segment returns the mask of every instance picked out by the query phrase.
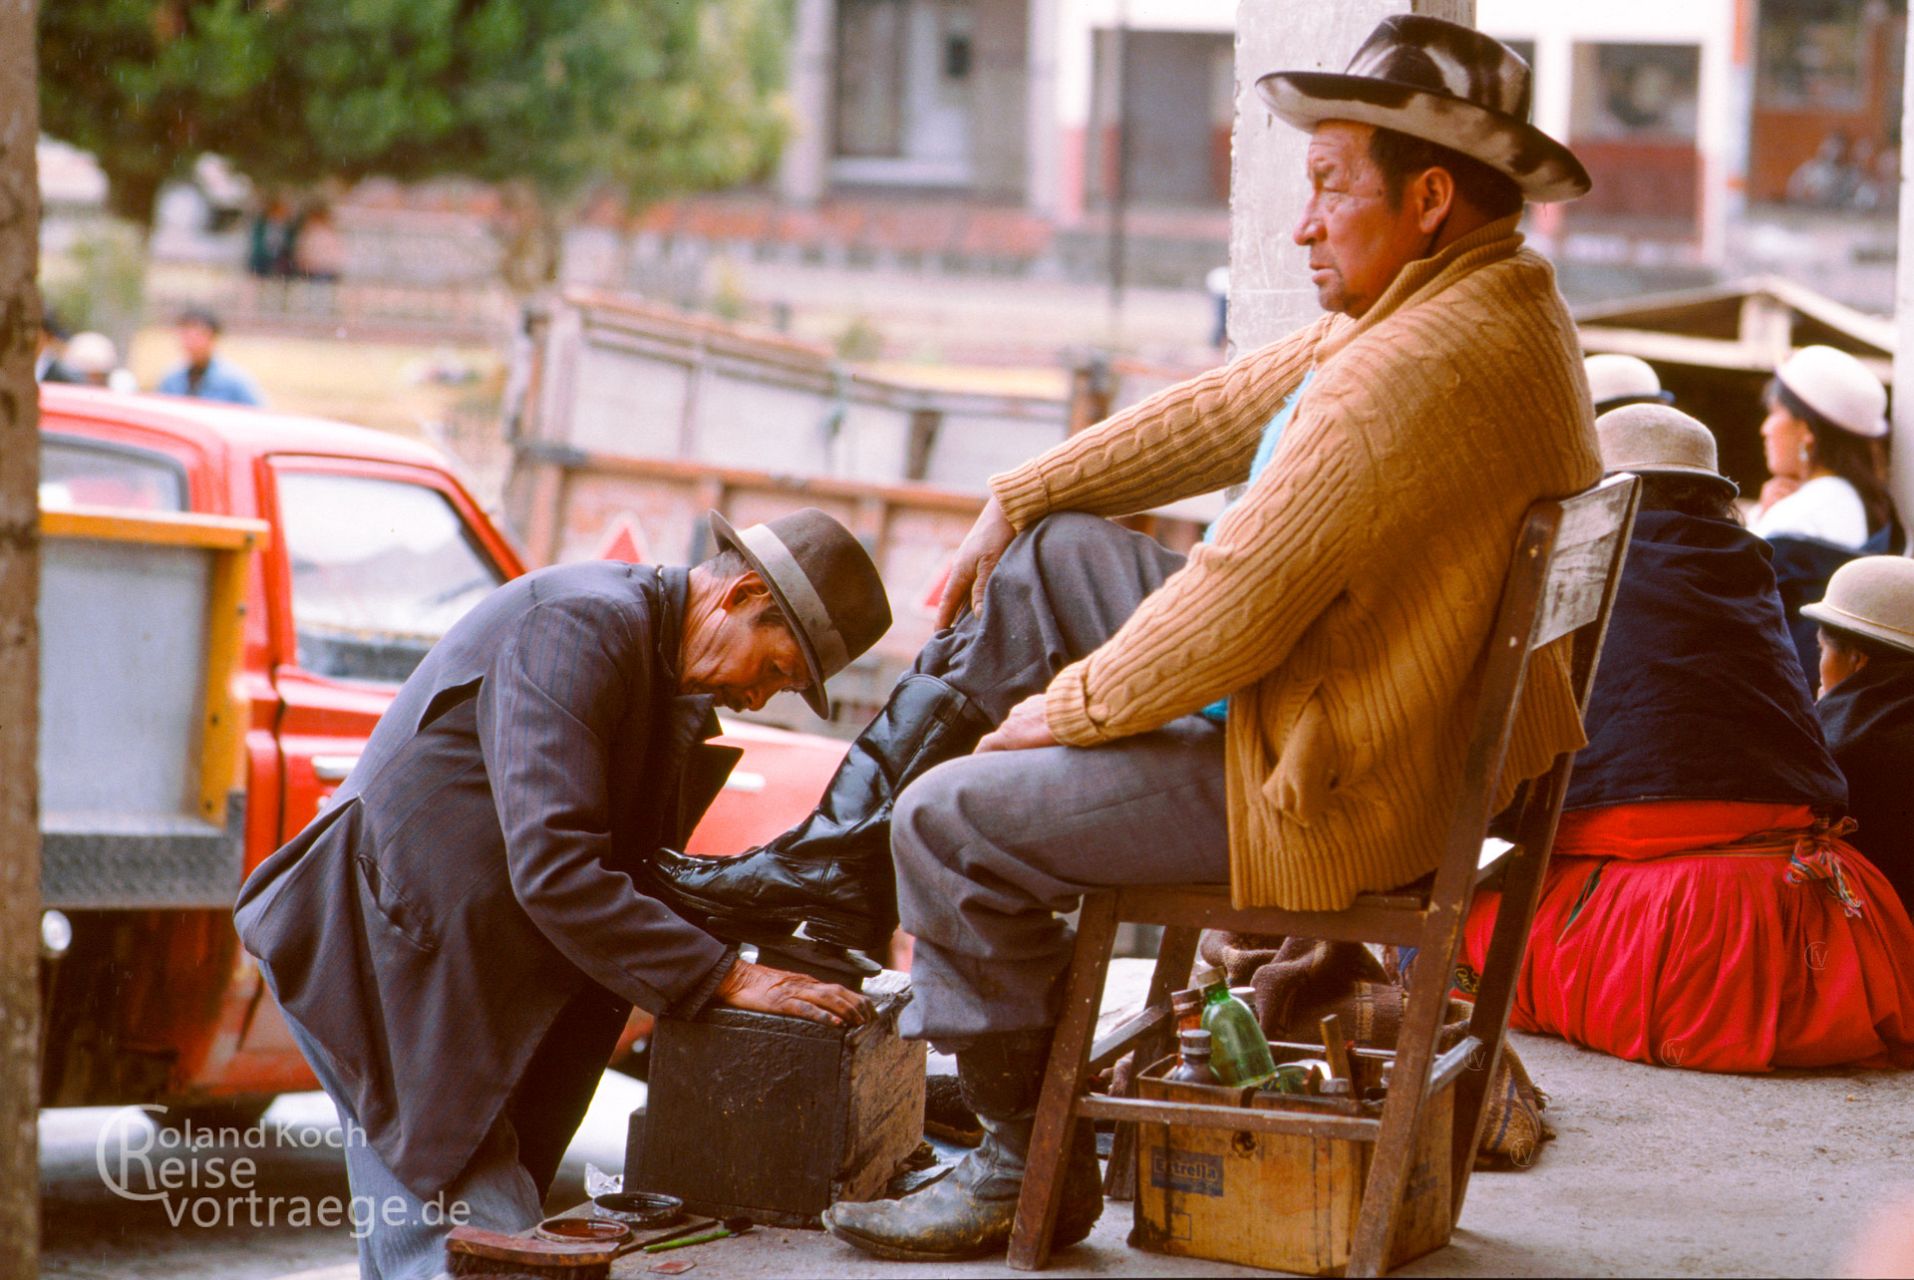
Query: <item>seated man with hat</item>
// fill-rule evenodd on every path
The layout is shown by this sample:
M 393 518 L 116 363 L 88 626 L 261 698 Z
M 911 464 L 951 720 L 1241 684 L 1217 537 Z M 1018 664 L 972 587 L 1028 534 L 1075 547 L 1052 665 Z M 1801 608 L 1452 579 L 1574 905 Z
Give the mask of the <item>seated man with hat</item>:
M 1166 390 L 992 481 L 992 497 L 957 554 L 935 635 L 806 823 L 740 860 L 663 858 L 661 874 L 687 904 L 710 915 L 790 919 L 878 946 L 899 919 L 916 940 L 904 1032 L 955 1050 L 962 1093 L 987 1130 L 983 1145 L 943 1181 L 900 1201 L 833 1206 L 826 1223 L 840 1238 L 884 1258 L 946 1260 L 1002 1249 L 1010 1232 L 1072 936 L 1061 916 L 1095 886 L 1232 881 L 1242 901 L 1324 911 L 1416 879 L 1436 866 L 1499 591 L 1525 510 L 1592 485 L 1601 474 L 1576 335 L 1547 263 L 1517 233 L 1525 199 L 1568 200 L 1588 190 L 1582 165 L 1528 123 L 1529 67 L 1498 41 L 1439 19 L 1402 15 L 1381 23 L 1343 74 L 1280 71 L 1258 82 L 1264 104 L 1311 137 L 1304 167 L 1309 196 L 1293 233 L 1326 316 L 1232 364 Z M 1564 653 L 1557 647 L 1535 664 L 1498 797 L 1583 740 Z M 1107 519 L 1232 485 L 1246 486 L 1187 560 Z M 1092 1131 L 1076 1125 L 1056 1240 L 1082 1240 L 1103 1209 Z
M 836 1204 L 826 1218 L 836 1237 L 883 1257 L 945 1261 L 1001 1249 L 1009 1237 L 1071 940 L 1063 914 L 1099 885 L 1231 881 L 1245 903 L 1331 911 L 1434 870 L 1508 557 L 1529 504 L 1578 492 L 1600 478 L 1587 378 L 1554 273 L 1517 232 L 1525 200 L 1573 200 L 1590 186 L 1575 156 L 1529 124 L 1528 65 L 1495 39 L 1428 16 L 1386 18 L 1341 74 L 1284 70 L 1256 84 L 1276 117 L 1307 131 L 1307 201 L 1293 233 L 1326 316 L 1203 377 L 1172 387 L 991 482 L 991 499 L 956 554 L 938 633 L 853 750 L 812 819 L 742 860 L 663 858 L 659 876 L 705 915 L 798 920 L 876 945 L 900 919 L 916 940 L 903 1031 L 956 1051 L 960 1087 L 987 1135 L 955 1172 L 904 1201 Z M 1534 666 L 1498 799 L 1582 740 L 1561 647 Z M 1107 520 L 1227 486 L 1246 486 L 1187 560 Z M 1091 1126 L 1077 1125 L 1056 1240 L 1081 1241 L 1103 1209 Z
M 991 482 L 991 498 L 956 555 L 937 633 L 850 755 L 812 819 L 740 860 L 663 857 L 659 873 L 689 907 L 711 916 L 809 921 L 814 930 L 879 946 L 899 919 L 916 940 L 903 1031 L 955 1051 L 962 1094 L 985 1125 L 984 1143 L 944 1180 L 902 1201 L 834 1205 L 826 1226 L 882 1258 L 948 1261 L 1006 1246 L 1072 939 L 1061 915 L 1099 885 L 1231 881 L 1245 903 L 1331 911 L 1434 870 L 1508 557 L 1529 504 L 1578 492 L 1600 478 L 1587 380 L 1554 273 L 1517 232 L 1525 199 L 1562 202 L 1590 188 L 1576 157 L 1530 125 L 1528 65 L 1495 39 L 1435 18 L 1386 18 L 1341 75 L 1289 70 L 1258 80 L 1263 104 L 1310 135 L 1303 177 L 1310 192 L 1293 234 L 1326 317 L 1202 377 L 1170 388 Z M 1582 740 L 1566 657 L 1558 646 L 1533 667 L 1498 800 Z M 1187 560 L 1107 519 L 1227 486 L 1246 486 Z M 1081 1241 L 1103 1209 L 1091 1126 L 1077 1125 L 1056 1240 Z
M 754 710 L 779 691 L 800 690 L 819 715 L 830 714 L 825 684 L 889 628 L 890 609 L 876 569 L 854 536 L 823 512 L 808 509 L 738 531 L 713 512 L 719 554 L 690 569 L 600 561 L 541 568 L 495 589 L 447 632 L 403 686 L 330 806 L 245 881 L 235 919 L 306 1058 L 341 1115 L 366 1277 L 429 1277 L 442 1271 L 441 1237 L 462 1222 L 508 1233 L 530 1227 L 633 1007 L 688 1016 L 710 1002 L 834 1023 L 864 1022 L 870 1002 L 840 987 L 752 963 L 660 901 L 648 887 L 649 858 L 662 844 L 681 844 L 720 789 L 738 752 L 706 743 L 719 729 L 713 706 Z
M 1736 520 L 1736 486 L 1717 471 L 1715 438 L 1703 424 L 1669 406 L 1637 404 L 1597 419 L 1605 467 L 1642 476 L 1642 498 L 1585 720 L 1589 742 L 1576 759 L 1516 993 L 1512 1024 L 1635 1061 L 1714 1071 L 1914 1062 L 1914 926 L 1881 872 L 1845 840 L 1848 788 L 1824 738 L 1786 626 L 1766 544 Z M 1480 968 L 1493 933 L 1497 896 L 1484 893 L 1475 901 L 1465 934 L 1466 965 Z
M 1852 840 L 1885 875 L 1910 909 L 1914 911 L 1914 560 L 1896 556 L 1874 556 L 1851 561 L 1833 574 L 1823 601 L 1803 607 L 1803 615 L 1820 624 L 1820 697 L 1815 709 L 1849 787 L 1849 812 L 1858 825 Z

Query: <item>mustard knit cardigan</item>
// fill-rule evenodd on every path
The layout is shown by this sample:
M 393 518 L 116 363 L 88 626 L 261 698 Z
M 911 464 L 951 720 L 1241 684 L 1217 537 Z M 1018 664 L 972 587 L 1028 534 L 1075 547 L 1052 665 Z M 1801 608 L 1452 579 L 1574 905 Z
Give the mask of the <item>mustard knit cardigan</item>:
M 1047 723 L 1063 743 L 1086 747 L 1153 729 L 1228 695 L 1227 786 L 1233 896 L 1237 904 L 1326 911 L 1413 880 L 1436 867 L 1455 795 L 1493 616 L 1521 518 L 1535 499 L 1566 496 L 1599 480 L 1601 469 L 1575 331 L 1546 260 L 1526 250 L 1512 217 L 1481 228 L 1434 257 L 1411 263 L 1362 319 L 1330 316 L 1221 368 L 1166 390 L 990 482 L 1006 514 L 1019 530 L 1053 510 L 1123 515 L 1244 481 L 1264 425 L 1310 367 L 1317 369 L 1270 464 L 1189 560 L 1100 649 L 1060 672 L 1047 690 Z M 1535 662 L 1495 800 L 1503 806 L 1517 785 L 1584 741 L 1569 682 L 1566 651 L 1559 645 Z

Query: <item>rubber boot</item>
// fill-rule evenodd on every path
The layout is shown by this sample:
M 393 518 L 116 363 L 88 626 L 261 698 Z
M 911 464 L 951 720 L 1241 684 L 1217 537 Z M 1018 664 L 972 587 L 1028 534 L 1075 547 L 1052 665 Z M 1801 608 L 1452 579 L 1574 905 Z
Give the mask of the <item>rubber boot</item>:
M 983 1140 L 946 1178 L 903 1199 L 838 1203 L 823 1213 L 823 1224 L 833 1236 L 877 1257 L 897 1261 L 954 1262 L 1005 1251 L 1012 1235 L 1051 1034 L 1047 1030 L 984 1036 L 957 1055 L 959 1079 L 966 1102 L 977 1112 L 985 1130 Z M 1068 1247 L 1086 1238 L 1103 1210 L 1103 1198 L 1093 1124 L 1077 1123 L 1063 1171 L 1064 1193 L 1053 1237 L 1054 1248 Z
M 753 941 L 770 925 L 786 935 L 802 920 L 817 941 L 883 953 L 898 923 L 895 877 L 890 850 L 890 822 L 897 793 L 936 764 L 968 753 L 990 726 L 968 697 L 935 676 L 912 672 L 899 681 L 883 709 L 855 740 L 811 816 L 767 845 L 734 858 L 704 858 L 663 850 L 654 858 L 655 881 L 665 900 L 709 919 L 714 932 Z

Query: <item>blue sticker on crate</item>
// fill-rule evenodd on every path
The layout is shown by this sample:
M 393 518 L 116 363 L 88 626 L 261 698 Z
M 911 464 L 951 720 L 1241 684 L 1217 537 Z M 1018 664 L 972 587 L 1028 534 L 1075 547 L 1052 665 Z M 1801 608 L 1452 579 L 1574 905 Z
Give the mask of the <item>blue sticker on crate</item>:
M 1153 1187 L 1181 1193 L 1220 1197 L 1224 1194 L 1224 1161 L 1220 1155 L 1197 1153 L 1159 1147 L 1151 1150 L 1150 1180 Z

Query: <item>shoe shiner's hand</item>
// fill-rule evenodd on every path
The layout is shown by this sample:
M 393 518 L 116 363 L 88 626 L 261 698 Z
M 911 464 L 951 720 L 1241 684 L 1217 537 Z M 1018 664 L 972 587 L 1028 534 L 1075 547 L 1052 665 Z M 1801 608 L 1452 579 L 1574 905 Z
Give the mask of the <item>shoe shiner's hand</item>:
M 999 727 L 983 738 L 975 749 L 979 752 L 1023 750 L 1060 745 L 1047 723 L 1045 695 L 1041 692 L 1028 697 L 1014 707 Z
M 715 993 L 718 1003 L 735 1008 L 793 1016 L 836 1025 L 861 1025 L 875 1015 L 873 1005 L 865 995 L 808 976 L 740 960 L 735 962 Z
M 993 494 L 955 553 L 939 606 L 936 625 L 940 629 L 952 625 L 967 602 L 981 615 L 985 586 L 998 561 L 1016 535 L 1016 530 L 1007 519 Z

